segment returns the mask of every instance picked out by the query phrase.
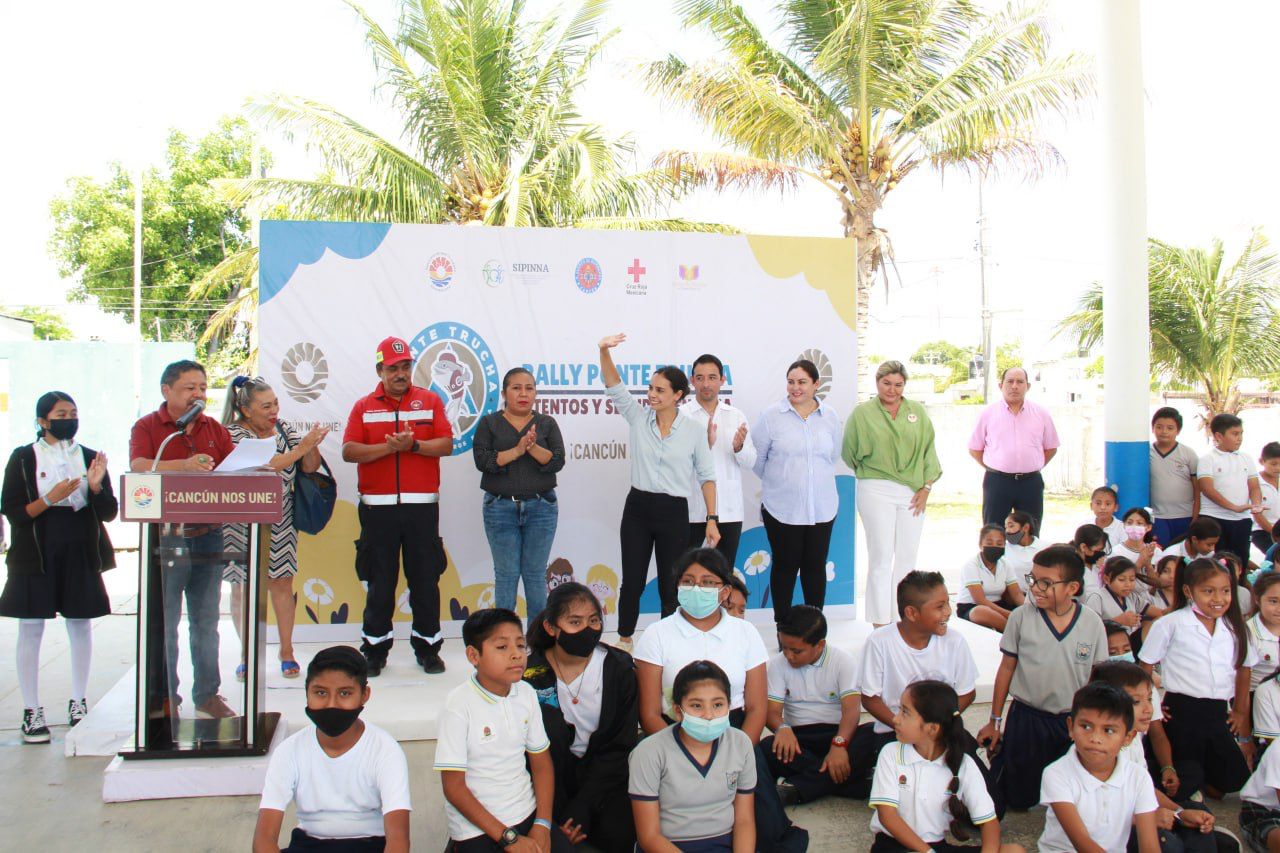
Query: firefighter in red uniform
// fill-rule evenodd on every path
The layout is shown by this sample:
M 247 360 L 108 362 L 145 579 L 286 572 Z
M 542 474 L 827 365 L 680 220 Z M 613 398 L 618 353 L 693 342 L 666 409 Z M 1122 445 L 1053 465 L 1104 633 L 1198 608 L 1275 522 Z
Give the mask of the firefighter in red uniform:
M 434 392 L 412 385 L 413 355 L 406 341 L 390 336 L 379 345 L 375 359 L 380 382 L 372 393 L 355 402 L 343 438 L 342 459 L 357 464 L 361 535 L 357 550 L 357 567 L 368 586 L 360 649 L 368 660 L 369 676 L 377 676 L 386 663 L 393 641 L 392 618 L 401 554 L 408 588 L 412 619 L 411 643 L 418 663 L 430 675 L 446 669 L 438 654 L 441 646 L 439 579 L 447 564 L 439 532 L 439 457 L 452 454 L 452 432 L 442 401 Z

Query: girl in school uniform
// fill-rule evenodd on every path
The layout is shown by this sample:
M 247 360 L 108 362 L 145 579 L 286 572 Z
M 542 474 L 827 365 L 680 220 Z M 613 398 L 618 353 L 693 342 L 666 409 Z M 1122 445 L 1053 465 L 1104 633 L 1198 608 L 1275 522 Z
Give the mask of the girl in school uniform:
M 1148 615 L 1153 621 L 1172 609 L 1174 596 L 1173 592 L 1174 582 L 1178 568 L 1184 563 L 1181 556 L 1166 553 L 1156 560 L 1152 569 L 1145 573 L 1139 573 L 1140 589 L 1146 601 Z
M 1242 615 L 1247 618 L 1252 615 L 1254 608 L 1252 589 L 1246 576 L 1244 565 L 1235 553 L 1227 551 L 1222 551 L 1215 554 L 1215 559 L 1225 563 L 1232 574 L 1234 582 L 1234 592 L 1238 599 Z
M 642 741 L 629 756 L 629 790 L 640 851 L 676 848 L 684 853 L 752 853 L 756 848 L 753 796 L 758 781 L 752 740 L 729 724 L 729 678 L 720 667 L 709 661 L 694 661 L 679 670 L 672 688 L 673 713 L 678 721 Z
M 587 586 L 567 581 L 550 592 L 544 612 L 532 619 L 528 640 L 531 650 L 523 678 L 537 693 L 555 773 L 554 821 L 572 842 L 585 840 L 599 850 L 629 850 L 636 844 L 632 812 L 625 794 L 628 781 L 627 758 L 637 741 L 637 682 L 631 655 L 601 643 L 603 613 L 599 601 Z
M 1006 550 L 1004 558 L 1008 563 L 1018 584 L 1025 596 L 1026 590 L 1025 575 L 1029 574 L 1035 553 L 1041 548 L 1038 536 L 1038 520 L 1029 513 L 1021 510 L 1013 510 L 1004 522 L 1006 542 Z
M 1001 525 L 989 524 L 981 528 L 979 540 L 980 550 L 961 569 L 961 589 L 957 599 L 957 616 L 1002 633 L 1012 609 L 1022 604 L 1025 598 L 1009 563 L 1005 560 L 1006 548 L 1005 530 Z
M 1139 654 L 1139 661 L 1149 674 L 1155 665 L 1161 665 L 1168 721 L 1166 728 L 1180 779 L 1179 791 L 1169 795 L 1176 800 L 1184 799 L 1202 787 L 1213 796 L 1239 791 L 1250 775 L 1245 752 L 1251 752 L 1249 690 L 1252 668 L 1257 661 L 1239 605 L 1231 590 L 1233 579 L 1228 568 L 1218 561 L 1201 558 L 1183 566 L 1175 585 L 1174 610 L 1153 624 Z
M 874 773 L 869 804 L 876 810 L 870 825 L 875 836 L 871 853 L 897 853 L 927 849 L 939 852 L 976 849 L 974 845 L 952 844 L 946 840 L 948 829 L 959 841 L 966 841 L 975 828 L 980 833 L 982 850 L 988 853 L 1021 853 L 1022 846 L 1000 843 L 1000 825 L 982 775 L 975 761 L 965 752 L 967 739 L 955 690 L 943 681 L 925 680 L 910 684 L 902 695 L 900 708 L 894 718 L 895 740 L 880 752 Z
M 36 405 L 37 441 L 14 450 L 6 467 L 0 497 L 0 509 L 11 527 L 11 545 L 6 557 L 8 577 L 0 597 L 0 616 L 18 619 L 17 673 L 24 706 L 21 735 L 25 743 L 49 743 L 50 734 L 38 696 L 39 653 L 46 621 L 63 615 L 70 643 L 71 695 L 68 705 L 68 724 L 74 727 L 87 713 L 87 685 L 92 649 L 91 619 L 109 614 L 111 605 L 100 573 L 115 566 L 114 551 L 104 523 L 115 519 L 119 507 L 112 489 L 105 456 L 74 441 L 79 421 L 75 401 L 64 392 L 52 391 L 41 396 Z
M 1112 546 L 1105 530 L 1095 524 L 1086 524 L 1078 527 L 1070 543 L 1085 564 L 1085 575 L 1082 594 L 1087 594 L 1103 586 L 1101 569 L 1105 560 L 1111 553 Z
M 1132 645 L 1136 649 L 1140 647 L 1141 631 L 1147 605 L 1142 596 L 1136 591 L 1137 583 L 1136 568 L 1132 560 L 1123 556 L 1112 556 L 1106 562 L 1103 569 L 1103 586 L 1086 594 L 1084 604 L 1096 612 L 1105 621 L 1111 621 L 1124 627 L 1129 633 Z
M 1162 554 L 1154 538 L 1154 521 L 1148 510 L 1142 507 L 1134 507 L 1127 510 L 1122 517 L 1125 535 L 1125 540 L 1112 548 L 1112 556 L 1123 556 L 1133 561 L 1139 575 L 1147 573 L 1152 565 Z
M 1253 721 L 1252 732 L 1259 756 L 1280 733 L 1280 683 L 1275 679 L 1280 672 L 1280 574 L 1269 573 L 1260 577 L 1254 585 L 1254 596 L 1258 611 L 1247 622 L 1250 642 L 1258 659 L 1251 671 L 1251 708 Z

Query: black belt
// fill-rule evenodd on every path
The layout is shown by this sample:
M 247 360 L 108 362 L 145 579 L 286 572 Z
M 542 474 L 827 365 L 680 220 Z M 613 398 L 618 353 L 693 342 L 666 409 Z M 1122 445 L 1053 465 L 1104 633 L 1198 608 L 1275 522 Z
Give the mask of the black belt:
M 523 496 L 508 496 L 486 491 L 486 493 L 497 499 L 504 500 L 509 500 L 513 502 L 518 503 L 540 499 L 545 500 L 546 496 L 550 495 L 553 490 L 548 490 L 546 492 Z
M 988 468 L 987 470 L 991 473 L 1001 476 L 1011 478 L 1018 481 L 1036 476 L 1040 474 L 1040 471 L 1025 473 L 1008 473 Z

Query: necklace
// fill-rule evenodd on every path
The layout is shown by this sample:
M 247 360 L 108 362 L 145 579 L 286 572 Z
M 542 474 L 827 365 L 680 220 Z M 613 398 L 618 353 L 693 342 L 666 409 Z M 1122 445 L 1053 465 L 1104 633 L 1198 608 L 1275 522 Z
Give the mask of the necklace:
M 549 655 L 547 659 L 558 679 L 565 684 L 565 688 L 571 699 L 571 703 L 575 705 L 579 704 L 579 698 L 585 686 L 585 673 L 586 665 L 578 672 L 579 686 L 575 694 L 570 687 L 570 681 L 563 676 L 562 669 L 558 668 L 556 662 Z M 588 658 L 588 666 L 590 662 L 590 658 Z

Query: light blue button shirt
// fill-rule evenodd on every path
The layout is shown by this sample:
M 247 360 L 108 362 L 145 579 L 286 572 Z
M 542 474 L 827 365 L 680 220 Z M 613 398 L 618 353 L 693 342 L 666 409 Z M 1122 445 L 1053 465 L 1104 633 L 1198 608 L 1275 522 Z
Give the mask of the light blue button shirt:
M 653 410 L 640 405 L 631 394 L 623 382 L 606 389 L 606 393 L 620 414 L 629 422 L 631 458 L 631 486 L 642 491 L 665 494 L 688 499 L 691 480 L 695 479 L 699 485 L 715 481 L 715 465 L 705 429 L 700 429 L 694 420 L 678 411 L 666 438 L 661 437 Z
M 784 399 L 780 404 L 767 407 L 760 416 L 751 434 L 758 456 L 753 469 L 762 482 L 762 503 L 771 515 L 780 522 L 793 525 L 812 525 L 832 520 L 837 513 L 838 501 L 835 476 L 842 440 L 842 421 L 833 408 L 820 401 L 816 410 L 806 420 L 798 414 L 788 400 Z

